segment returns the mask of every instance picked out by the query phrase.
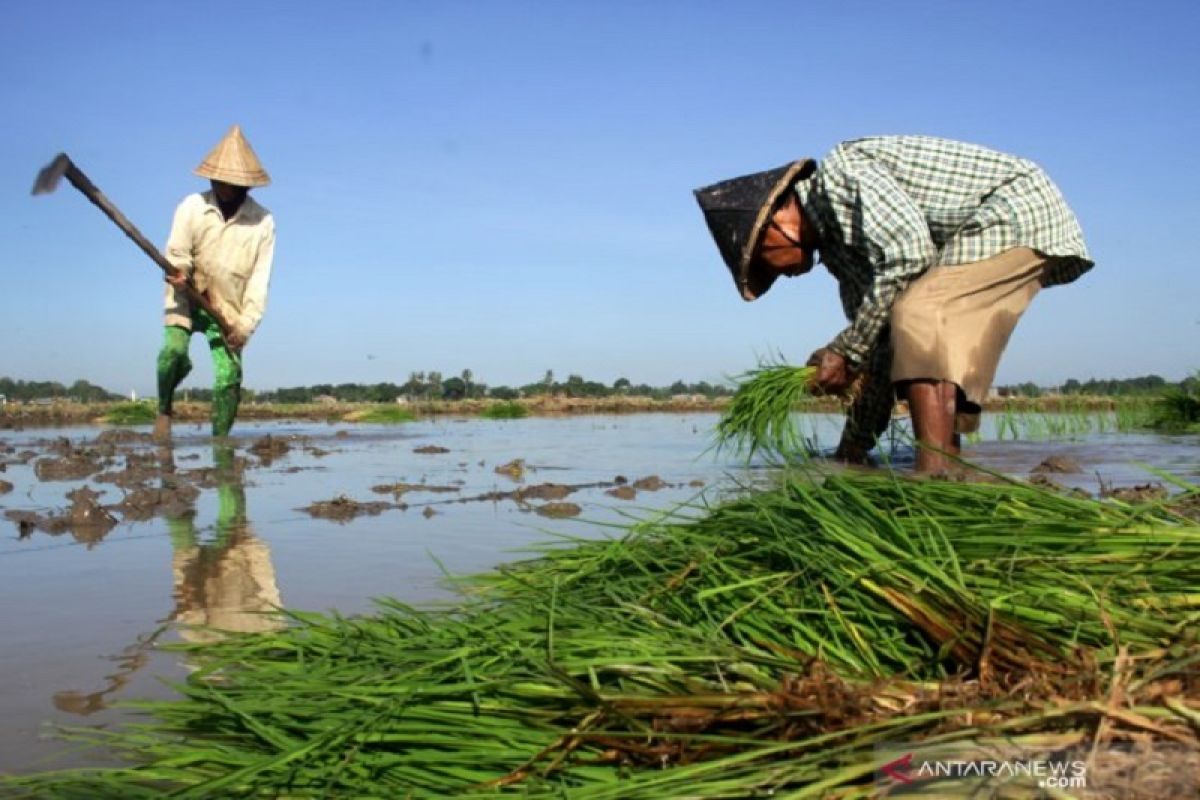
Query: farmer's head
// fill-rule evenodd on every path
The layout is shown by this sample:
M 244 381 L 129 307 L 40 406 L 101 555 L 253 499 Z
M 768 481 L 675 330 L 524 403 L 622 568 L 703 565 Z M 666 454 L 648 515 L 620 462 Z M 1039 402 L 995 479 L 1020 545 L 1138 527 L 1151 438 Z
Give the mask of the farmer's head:
M 743 299 L 748 301 L 756 299 L 766 292 L 779 275 L 800 275 L 811 269 L 816 241 L 814 228 L 805 224 L 804 215 L 792 189 L 798 181 L 808 177 L 816 166 L 811 160 L 800 160 L 779 168 L 736 178 L 696 190 L 695 194 L 704 214 L 710 231 Z
M 249 187 L 237 185 L 213 179 L 210 183 L 213 192 L 220 204 L 236 206 L 241 204 L 244 200 L 249 190 Z

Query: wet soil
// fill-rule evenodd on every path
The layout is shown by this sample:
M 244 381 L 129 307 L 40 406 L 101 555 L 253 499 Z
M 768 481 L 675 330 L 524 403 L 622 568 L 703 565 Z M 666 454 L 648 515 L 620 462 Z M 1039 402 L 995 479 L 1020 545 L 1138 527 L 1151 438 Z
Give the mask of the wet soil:
M 582 508 L 578 505 L 574 503 L 564 502 L 551 502 L 535 507 L 534 510 L 539 515 L 551 518 L 565 518 L 577 516 L 582 512 Z
M 1078 474 L 1083 471 L 1078 461 L 1069 456 L 1055 455 L 1051 455 L 1045 459 L 1032 469 L 1030 473 L 1043 474 Z
M 283 457 L 291 450 L 291 446 L 285 439 L 272 436 L 268 434 L 258 440 L 249 447 L 250 452 L 257 456 L 264 466 L 268 466 L 276 460 Z
M 461 491 L 460 487 L 423 484 L 401 483 L 373 485 L 370 490 L 379 494 L 390 494 L 398 499 L 407 493 L 414 492 L 451 493 Z
M 378 501 L 364 502 L 359 502 L 345 495 L 340 495 L 332 499 L 315 502 L 301 509 L 312 517 L 345 523 L 360 516 L 375 516 L 387 510 L 400 507 L 396 504 Z

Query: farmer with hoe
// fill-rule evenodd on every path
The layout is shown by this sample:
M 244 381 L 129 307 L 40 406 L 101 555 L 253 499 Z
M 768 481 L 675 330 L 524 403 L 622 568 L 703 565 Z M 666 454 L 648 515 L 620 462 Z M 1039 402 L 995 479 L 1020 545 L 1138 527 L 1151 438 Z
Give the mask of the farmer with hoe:
M 261 320 L 265 308 L 275 242 L 275 228 L 272 214 L 248 195 L 250 187 L 267 186 L 271 180 L 236 124 L 193 172 L 212 181 L 210 191 L 189 195 L 177 207 L 165 255 L 177 272 L 167 277 L 164 343 L 157 360 L 158 409 L 154 436 L 161 441 L 169 441 L 174 391 L 192 367 L 187 351 L 192 333 L 203 333 L 210 347 L 215 372 L 212 407 L 212 434 L 220 438 L 230 433 L 240 401 L 242 377 L 242 350 Z M 214 314 L 191 303 L 184 288 L 189 284 L 209 302 Z
M 819 164 L 807 159 L 699 189 L 695 192 L 710 231 L 744 301 L 760 298 L 780 275 L 798 276 L 814 266 L 814 251 L 838 283 L 841 302 L 850 324 L 809 358 L 815 391 L 844 395 L 859 376 L 863 377 L 849 410 L 836 457 L 851 463 L 867 463 L 867 454 L 890 423 L 895 392 L 908 400 L 917 444 L 916 469 L 920 472 L 943 472 L 960 449 L 959 434 L 977 430 L 982 402 L 992 382 L 1000 358 L 1017 321 L 1040 288 L 1072 282 L 1093 266 L 1077 221 L 1058 190 L 1036 163 L 974 145 L 924 136 L 889 136 L 850 140 L 839 145 Z

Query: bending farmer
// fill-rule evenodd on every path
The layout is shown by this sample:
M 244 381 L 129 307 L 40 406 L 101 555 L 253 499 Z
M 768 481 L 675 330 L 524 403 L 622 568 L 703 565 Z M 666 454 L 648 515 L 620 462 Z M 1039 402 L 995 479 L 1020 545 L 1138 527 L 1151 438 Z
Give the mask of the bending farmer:
M 192 368 L 188 350 L 191 333 L 200 332 L 208 340 L 215 372 L 212 407 L 212 435 L 225 437 L 232 427 L 240 400 L 242 376 L 241 351 L 261 320 L 265 309 L 275 241 L 274 219 L 268 211 L 247 194 L 250 187 L 267 186 L 271 180 L 236 124 L 196 169 L 194 174 L 211 179 L 211 191 L 188 195 L 177 207 L 165 255 L 179 272 L 167 278 L 164 345 L 157 359 L 158 411 L 154 435 L 161 440 L 169 439 L 174 391 Z M 188 282 L 208 300 L 218 318 L 193 306 L 183 288 Z
M 959 447 L 959 433 L 976 430 L 983 400 L 993 380 L 1000 357 L 1019 318 L 1041 287 L 1072 282 L 1093 266 L 1077 221 L 1056 187 L 1034 162 L 973 145 L 924 136 L 894 136 L 858 139 L 840 144 L 819 164 L 806 159 L 773 170 L 740 177 L 695 191 L 713 236 L 744 300 L 762 297 L 779 275 L 798 276 L 812 269 L 815 251 L 836 281 L 849 326 L 810 357 L 818 390 L 843 394 L 858 373 L 865 373 L 864 382 L 850 409 L 836 456 L 862 463 L 890 421 L 895 390 L 908 399 L 918 444 L 917 470 L 941 471 Z

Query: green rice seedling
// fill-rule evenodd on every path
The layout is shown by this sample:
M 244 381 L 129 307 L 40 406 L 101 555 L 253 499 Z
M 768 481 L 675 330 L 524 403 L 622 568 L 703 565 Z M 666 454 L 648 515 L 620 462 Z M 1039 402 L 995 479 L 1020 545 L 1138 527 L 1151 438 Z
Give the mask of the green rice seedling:
M 1119 397 L 1115 403 L 1115 409 L 1116 431 L 1121 432 L 1128 432 L 1148 427 L 1151 425 L 1152 402 L 1142 397 Z
M 702 498 L 663 515 L 614 530 L 614 538 L 559 538 L 526 560 L 455 582 L 461 599 L 452 606 L 416 609 L 386 599 L 367 617 L 291 613 L 287 629 L 176 648 L 194 666 L 176 701 L 141 704 L 154 721 L 125 729 L 74 734 L 130 758 L 129 766 L 2 779 L 0 794 L 31 797 L 532 797 L 536 798 L 871 797 L 882 746 L 901 741 L 975 745 L 997 736 L 1052 750 L 1128 724 L 1137 734 L 1197 746 L 1196 730 L 1200 553 L 1200 526 L 1157 508 L 1060 495 L 1016 482 L 988 485 L 904 479 L 888 474 L 831 474 L 796 469 L 780 476 L 778 486 L 710 507 Z
M 786 461 L 801 457 L 810 450 L 810 444 L 796 428 L 793 412 L 798 402 L 810 396 L 812 379 L 816 371 L 813 367 L 796 367 L 778 363 L 763 365 L 738 377 L 739 387 L 717 425 L 715 446 L 718 451 L 727 449 L 751 459 L 758 451 Z
M 379 404 L 369 409 L 352 412 L 345 417 L 345 421 L 380 424 L 393 424 L 411 422 L 417 418 L 408 408 L 395 404 Z
M 153 423 L 157 413 L 154 403 L 150 401 L 121 402 L 113 406 L 104 416 L 104 421 L 110 424 L 119 425 L 139 425 Z
M 528 416 L 530 412 L 528 408 L 522 404 L 516 401 L 502 401 L 486 406 L 482 411 L 480 416 L 488 419 L 520 419 Z

